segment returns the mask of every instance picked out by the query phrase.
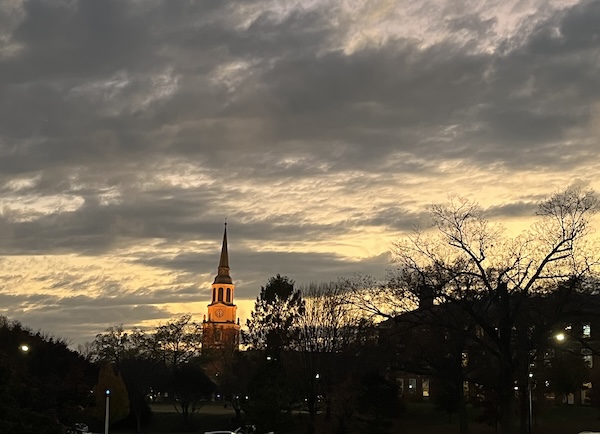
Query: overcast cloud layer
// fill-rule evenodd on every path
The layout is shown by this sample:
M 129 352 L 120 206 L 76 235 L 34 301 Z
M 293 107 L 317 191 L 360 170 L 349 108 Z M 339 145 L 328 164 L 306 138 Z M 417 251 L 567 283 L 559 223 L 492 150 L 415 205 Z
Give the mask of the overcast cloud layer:
M 188 311 L 201 321 L 218 261 L 224 218 L 229 219 L 230 265 L 243 322 L 262 285 L 277 272 L 301 282 L 333 280 L 356 273 L 385 276 L 391 242 L 423 221 L 425 208 L 453 193 L 477 199 L 497 221 L 516 222 L 533 214 L 538 199 L 571 185 L 598 188 L 600 106 L 600 1 L 519 0 L 356 0 L 308 1 L 4 0 L 0 10 L 0 312 L 26 324 L 82 343 L 112 324 L 150 325 Z

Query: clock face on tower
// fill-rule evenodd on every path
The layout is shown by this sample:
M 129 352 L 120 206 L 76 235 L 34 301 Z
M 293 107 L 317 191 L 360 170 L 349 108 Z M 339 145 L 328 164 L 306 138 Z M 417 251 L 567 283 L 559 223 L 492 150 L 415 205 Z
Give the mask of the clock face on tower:
M 224 314 L 224 313 L 223 309 L 217 309 L 215 312 L 216 316 L 219 318 L 221 318 Z

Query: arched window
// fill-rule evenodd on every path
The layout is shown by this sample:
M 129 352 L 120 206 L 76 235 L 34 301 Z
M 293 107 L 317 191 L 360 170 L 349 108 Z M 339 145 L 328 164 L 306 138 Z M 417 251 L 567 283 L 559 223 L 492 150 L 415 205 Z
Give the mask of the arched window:
M 226 297 L 226 302 L 229 303 L 231 302 L 231 288 L 227 288 Z
M 216 288 L 213 288 L 212 300 L 213 304 L 216 300 Z
M 223 300 L 223 289 L 221 286 L 218 290 L 218 301 L 222 302 Z

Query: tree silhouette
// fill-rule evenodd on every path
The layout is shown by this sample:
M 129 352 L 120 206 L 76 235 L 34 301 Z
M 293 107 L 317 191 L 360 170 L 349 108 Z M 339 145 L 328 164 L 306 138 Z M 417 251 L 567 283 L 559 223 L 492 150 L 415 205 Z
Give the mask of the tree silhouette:
M 0 433 L 59 433 L 61 429 L 60 424 L 70 425 L 82 417 L 81 408 L 87 406 L 90 386 L 87 375 L 92 369 L 91 365 L 75 352 L 70 350 L 65 341 L 41 332 L 34 333 L 16 321 L 9 321 L 6 317 L 0 316 Z
M 111 425 L 126 418 L 129 414 L 129 402 L 128 393 L 124 382 L 120 372 L 116 372 L 116 366 L 109 363 L 103 363 L 100 368 L 97 384 L 93 387 L 93 392 L 95 400 L 95 405 L 93 414 L 97 420 L 104 420 L 106 408 L 106 392 L 108 389 L 110 398 L 109 405 L 109 418 Z
M 278 358 L 282 349 L 289 348 L 294 338 L 295 327 L 299 317 L 304 313 L 304 305 L 300 291 L 294 289 L 294 281 L 285 276 L 278 275 L 275 277 L 271 277 L 265 286 L 261 288 L 261 292 L 255 303 L 255 307 L 251 314 L 251 318 L 247 320 L 248 331 L 241 334 L 245 343 L 254 349 L 265 350 L 269 357 Z
M 465 326 L 474 332 L 469 335 L 469 346 L 481 349 L 489 358 L 489 368 L 495 372 L 493 388 L 498 401 L 501 433 L 510 434 L 516 431 L 514 383 L 518 382 L 522 406 L 526 404 L 528 373 L 532 352 L 549 333 L 549 323 L 534 324 L 531 300 L 570 282 L 574 282 L 572 294 L 590 289 L 585 284 L 599 262 L 595 252 L 587 247 L 586 238 L 589 233 L 591 217 L 597 212 L 598 202 L 594 192 L 569 189 L 554 194 L 539 204 L 536 221 L 530 229 L 515 237 L 506 237 L 502 225 L 494 225 L 487 221 L 484 211 L 475 203 L 465 199 L 452 199 L 448 205 L 433 205 L 430 210 L 434 232 L 417 230 L 411 235 L 395 244 L 394 257 L 399 267 L 390 285 L 351 288 L 354 302 L 373 314 L 393 318 L 416 307 L 421 301 L 436 309 L 459 309 L 467 317 L 467 324 L 449 321 L 444 325 L 450 332 L 464 330 Z M 598 310 L 590 307 L 585 314 L 598 318 Z M 422 288 L 428 288 L 431 292 L 428 297 L 423 297 Z M 526 419 L 521 418 L 521 430 L 525 429 Z M 450 320 L 453 316 L 451 311 L 447 311 L 446 318 Z
M 174 394 L 176 398 L 176 404 L 179 408 L 185 423 L 189 423 L 192 417 L 210 398 L 215 389 L 215 385 L 204 372 L 201 366 L 196 361 L 183 364 L 177 367 L 173 375 L 172 386 Z

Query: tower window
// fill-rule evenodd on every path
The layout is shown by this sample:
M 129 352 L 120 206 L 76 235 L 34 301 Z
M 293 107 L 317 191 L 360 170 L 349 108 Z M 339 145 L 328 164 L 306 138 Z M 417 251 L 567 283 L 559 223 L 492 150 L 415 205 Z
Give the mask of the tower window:
M 213 289 L 212 300 L 213 304 L 216 300 L 216 289 Z
M 231 288 L 227 288 L 226 297 L 226 302 L 229 303 L 231 302 Z
M 222 287 L 221 286 L 218 290 L 218 301 L 222 302 L 223 300 L 223 292 L 224 292 Z

